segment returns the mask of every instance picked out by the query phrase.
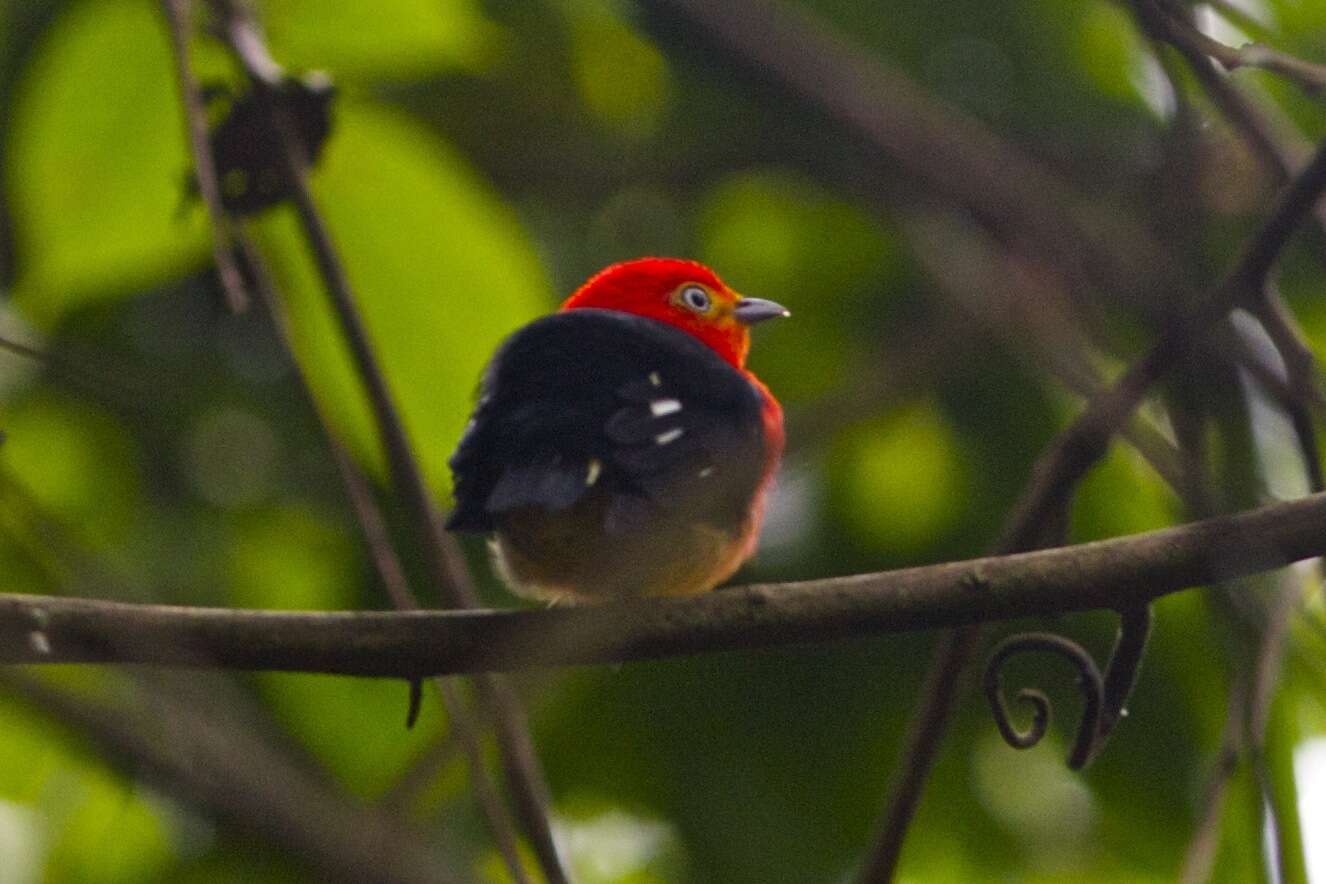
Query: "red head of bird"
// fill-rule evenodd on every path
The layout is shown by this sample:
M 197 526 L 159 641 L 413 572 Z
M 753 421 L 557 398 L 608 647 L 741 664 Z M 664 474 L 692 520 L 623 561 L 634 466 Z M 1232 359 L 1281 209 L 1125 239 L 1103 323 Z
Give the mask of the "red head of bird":
M 473 420 L 451 461 L 457 506 L 448 522 L 449 529 L 492 534 L 497 569 L 517 593 L 543 598 L 584 600 L 640 595 L 678 595 L 706 591 L 726 579 L 752 553 L 762 517 L 764 499 L 783 447 L 782 413 L 776 399 L 745 366 L 751 324 L 788 313 L 774 302 L 739 296 L 704 265 L 679 259 L 643 258 L 610 266 L 589 280 L 564 303 L 561 311 L 521 328 L 504 343 L 485 372 Z

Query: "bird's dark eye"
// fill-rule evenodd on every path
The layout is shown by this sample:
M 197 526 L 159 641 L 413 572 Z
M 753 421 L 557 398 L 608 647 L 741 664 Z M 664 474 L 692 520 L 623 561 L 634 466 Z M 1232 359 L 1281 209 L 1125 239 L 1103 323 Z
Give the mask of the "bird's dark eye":
M 697 313 L 704 313 L 708 311 L 712 302 L 707 291 L 699 286 L 692 285 L 683 289 L 680 296 L 683 303 L 686 307 Z

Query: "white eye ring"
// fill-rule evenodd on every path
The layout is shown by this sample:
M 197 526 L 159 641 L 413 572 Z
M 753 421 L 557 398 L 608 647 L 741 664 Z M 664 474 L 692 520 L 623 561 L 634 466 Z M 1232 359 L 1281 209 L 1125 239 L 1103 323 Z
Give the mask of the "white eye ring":
M 683 303 L 686 307 L 697 313 L 704 313 L 708 311 L 711 305 L 711 300 L 707 290 L 697 285 L 692 285 L 683 289 L 680 296 Z

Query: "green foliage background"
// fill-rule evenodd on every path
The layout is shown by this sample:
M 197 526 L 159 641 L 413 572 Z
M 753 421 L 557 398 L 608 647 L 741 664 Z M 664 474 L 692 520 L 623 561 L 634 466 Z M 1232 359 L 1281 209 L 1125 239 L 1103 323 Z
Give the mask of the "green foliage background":
M 906 222 L 922 201 L 889 165 L 766 83 L 753 82 L 670 26 L 610 0 L 269 0 L 260 7 L 276 57 L 296 69 L 327 69 L 341 88 L 333 137 L 314 181 L 433 489 L 446 500 L 447 469 L 481 365 L 506 333 L 546 310 L 602 264 L 642 254 L 688 254 L 708 262 L 739 290 L 786 303 L 795 318 L 759 330 L 752 365 L 789 408 L 789 456 L 764 551 L 741 575 L 752 580 L 813 578 L 977 555 L 989 545 L 1041 447 L 1078 407 L 1025 347 L 955 306 L 917 260 Z M 219 605 L 331 609 L 384 606 L 313 413 L 261 314 L 228 315 L 211 272 L 205 212 L 182 196 L 188 161 L 165 29 L 157 5 L 143 0 L 16 1 L 0 8 L 0 332 L 49 351 L 48 364 L 0 353 L 0 590 Z M 539 674 L 523 684 L 569 846 L 583 881 L 806 882 L 843 880 L 868 842 L 933 637 L 915 635 L 826 646 Z M 1213 280 L 1267 206 L 1272 188 L 1206 105 L 1180 234 L 1156 193 L 1174 172 L 1168 112 L 1154 102 L 1155 70 L 1125 10 L 1106 0 L 808 2 L 803 5 L 943 100 L 984 121 L 1097 201 L 1152 225 L 1200 279 Z M 1225 715 L 1227 682 L 1239 654 L 1212 607 L 1191 593 L 1165 601 L 1131 714 L 1098 764 L 1081 776 L 1062 769 L 1063 736 L 1025 754 L 1003 747 L 973 691 L 967 694 L 922 808 L 902 869 L 907 881 L 1172 880 L 1190 836 Z M 177 797 L 102 760 L 77 734 L 0 691 L 0 881 L 301 880 L 308 874 L 273 846 L 242 840 Z M 302 758 L 365 802 L 381 795 L 447 726 L 435 700 L 415 731 L 403 730 L 405 691 L 396 683 L 264 674 L 233 679 L 239 694 Z M 254 225 L 286 293 L 298 354 L 337 432 L 377 476 L 383 473 L 367 412 L 290 213 L 278 209 Z M 1185 516 L 1175 497 L 1129 448 L 1116 447 L 1079 492 L 1070 535 L 1077 541 L 1158 527 Z M 1326 642 L 1308 626 L 1295 631 L 1273 717 L 1271 746 L 1282 755 L 1326 730 Z M 454 761 L 414 803 L 412 815 L 445 836 L 462 871 L 499 881 L 502 874 L 467 795 L 464 766 Z M 1243 882 L 1260 876 L 1257 792 L 1244 775 L 1230 802 L 1216 878 Z M 1326 61 L 1326 3 L 1268 0 L 1258 6 L 1277 47 Z M 1282 286 L 1319 346 L 1326 343 L 1321 238 L 1291 253 Z M 1267 75 L 1247 71 L 1238 80 L 1268 93 L 1309 137 L 1326 135 L 1323 104 Z M 1147 317 L 1101 293 L 1117 366 L 1154 336 Z M 113 698 L 120 674 L 77 670 L 42 675 Z M 1105 617 L 1055 623 L 1103 651 L 1114 627 Z M 219 46 L 199 42 L 199 65 L 209 79 L 234 79 Z M 1026 676 L 1057 684 L 1061 710 L 1075 709 L 1062 672 L 1027 666 Z M 1326 816 L 1304 817 L 1306 835 L 1326 838 Z M 488 601 L 512 603 L 489 579 Z M 214 714 L 240 720 L 220 699 Z

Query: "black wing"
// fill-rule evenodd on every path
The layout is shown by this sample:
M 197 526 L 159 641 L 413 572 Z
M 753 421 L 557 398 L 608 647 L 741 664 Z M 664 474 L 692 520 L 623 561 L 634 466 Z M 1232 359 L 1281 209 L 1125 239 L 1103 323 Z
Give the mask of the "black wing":
M 761 394 L 740 373 L 697 339 L 664 323 L 615 311 L 580 309 L 542 317 L 506 340 L 484 374 L 474 417 L 451 460 L 456 505 L 447 528 L 463 531 L 490 532 L 501 513 L 531 507 L 554 511 L 568 509 L 590 493 L 608 495 L 605 530 L 624 531 L 657 512 L 685 510 L 686 517 L 725 526 L 739 524 L 760 481 L 765 457 Z

